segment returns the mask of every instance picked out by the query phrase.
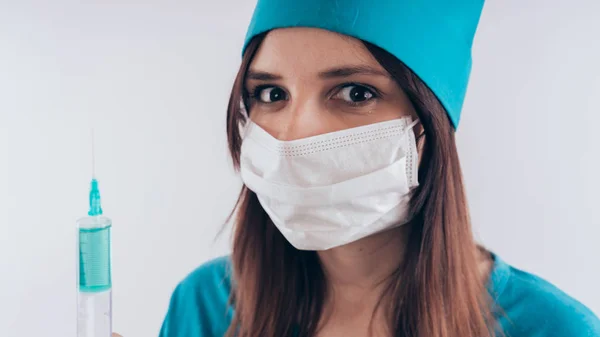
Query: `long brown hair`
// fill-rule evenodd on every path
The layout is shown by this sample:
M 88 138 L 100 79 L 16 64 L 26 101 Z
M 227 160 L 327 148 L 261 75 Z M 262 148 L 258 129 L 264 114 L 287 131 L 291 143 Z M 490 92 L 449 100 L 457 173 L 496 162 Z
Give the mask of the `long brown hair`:
M 453 128 L 444 109 L 430 89 L 397 58 L 379 47 L 364 42 L 365 46 L 398 83 L 408 96 L 417 111 L 425 140 L 419 169 L 420 185 L 415 191 L 411 201 L 413 224 L 403 265 L 396 271 L 386 291 L 386 298 L 393 299 L 388 309 L 392 314 L 390 325 L 394 336 L 417 337 L 477 337 L 494 336 L 495 325 L 485 281 L 480 274 L 477 261 L 478 249 L 472 234 Z M 316 334 L 327 291 L 325 277 L 316 252 L 298 250 L 289 244 L 268 217 L 253 192 L 243 186 L 235 210 L 232 259 L 233 285 L 231 300 L 235 313 L 228 331 L 228 337 L 279 337 L 288 336 L 311 337 Z M 241 139 L 238 127 L 245 122 L 241 109 L 248 105 L 244 88 L 245 74 L 266 33 L 254 38 L 247 47 L 230 96 L 227 118 L 227 129 L 229 148 L 235 168 L 239 170 Z

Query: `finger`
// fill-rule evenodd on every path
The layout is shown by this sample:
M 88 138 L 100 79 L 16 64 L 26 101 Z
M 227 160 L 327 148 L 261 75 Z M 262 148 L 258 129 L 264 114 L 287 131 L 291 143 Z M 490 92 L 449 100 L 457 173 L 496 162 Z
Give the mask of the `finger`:
M 112 337 L 122 337 L 122 336 L 116 333 L 114 333 L 113 332 Z

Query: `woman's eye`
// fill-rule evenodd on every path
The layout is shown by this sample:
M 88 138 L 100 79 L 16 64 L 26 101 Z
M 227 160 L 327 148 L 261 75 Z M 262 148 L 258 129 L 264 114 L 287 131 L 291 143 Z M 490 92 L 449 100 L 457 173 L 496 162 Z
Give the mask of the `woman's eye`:
M 342 88 L 342 89 L 333 97 L 337 99 L 341 99 L 350 103 L 358 103 L 365 102 L 375 97 L 374 92 L 366 87 L 358 85 L 349 85 Z
M 285 91 L 278 87 L 274 87 L 265 87 L 257 89 L 254 96 L 262 103 L 273 103 L 278 101 L 287 99 Z

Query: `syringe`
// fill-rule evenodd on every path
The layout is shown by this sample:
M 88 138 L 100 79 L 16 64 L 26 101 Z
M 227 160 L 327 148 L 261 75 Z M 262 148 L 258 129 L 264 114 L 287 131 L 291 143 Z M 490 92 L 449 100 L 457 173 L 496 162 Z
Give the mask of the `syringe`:
M 112 292 L 111 261 L 112 257 L 111 246 L 111 231 L 112 221 L 103 215 L 97 179 L 93 176 L 89 197 L 89 208 L 88 216 L 77 220 L 77 228 L 78 232 L 77 239 L 78 258 L 77 271 L 77 286 L 78 290 L 77 297 L 77 337 L 110 337 L 112 332 Z

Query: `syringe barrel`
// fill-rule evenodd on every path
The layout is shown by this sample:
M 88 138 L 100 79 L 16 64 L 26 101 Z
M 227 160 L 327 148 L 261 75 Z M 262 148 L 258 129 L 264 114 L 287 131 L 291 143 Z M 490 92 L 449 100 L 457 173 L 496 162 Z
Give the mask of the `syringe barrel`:
M 91 293 L 79 292 L 77 301 L 78 303 L 77 337 L 110 337 L 112 333 L 112 321 L 111 317 L 112 305 L 112 290 L 107 290 L 107 291 L 95 293 Z
M 111 229 L 112 223 L 109 218 L 102 216 L 89 216 L 77 221 L 77 253 L 78 257 L 77 270 L 77 337 L 110 337 L 112 333 L 112 272 Z

